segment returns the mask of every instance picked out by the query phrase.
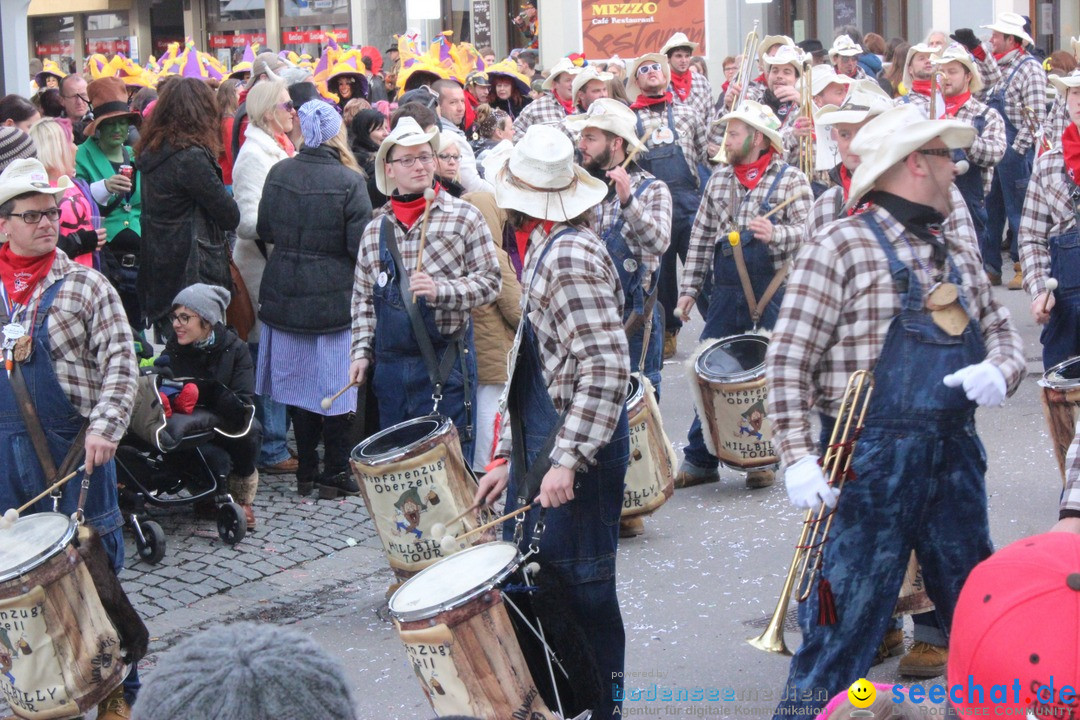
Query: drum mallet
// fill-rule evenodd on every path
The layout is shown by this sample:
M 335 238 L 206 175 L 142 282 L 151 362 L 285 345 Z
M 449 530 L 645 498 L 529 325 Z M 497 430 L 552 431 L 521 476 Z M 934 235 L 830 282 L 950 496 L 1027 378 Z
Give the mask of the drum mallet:
M 325 397 L 320 401 L 320 406 L 325 410 L 329 410 L 335 400 L 349 390 L 360 385 L 360 382 L 351 382 L 331 396 Z
M 422 218 L 416 269 L 417 273 L 421 272 L 423 263 L 423 257 L 426 241 L 426 235 L 430 217 L 430 211 L 436 195 L 434 188 L 429 188 L 424 191 L 425 206 Z M 413 301 L 415 304 L 417 294 L 413 293 Z
M 1053 293 L 1058 287 L 1058 280 L 1055 278 L 1049 278 L 1045 281 L 1046 295 L 1043 300 L 1041 309 L 1043 314 L 1048 314 L 1049 310 L 1048 305 Z
M 68 482 L 85 469 L 85 465 L 80 465 L 78 468 L 59 480 L 32 499 L 17 509 L 11 508 L 6 511 L 0 519 L 0 530 L 12 527 L 18 521 L 20 513 L 26 510 L 45 497 Z
M 476 503 L 446 523 L 436 523 L 432 525 L 429 533 L 434 540 L 441 541 L 446 535 L 447 531 L 447 527 L 461 520 L 468 514 L 477 510 L 482 507 L 483 503 Z
M 456 549 L 464 548 L 464 544 L 460 544 L 455 549 L 455 541 L 462 541 L 471 536 L 485 531 L 508 520 L 528 511 L 533 508 L 533 504 L 530 503 L 507 514 L 471 530 L 458 537 L 451 535 L 445 535 L 440 542 L 440 547 L 443 552 L 449 553 Z
M 634 160 L 639 152 L 646 147 L 646 143 L 649 133 L 647 132 L 639 138 L 639 145 L 630 150 L 620 167 L 624 169 L 630 165 Z

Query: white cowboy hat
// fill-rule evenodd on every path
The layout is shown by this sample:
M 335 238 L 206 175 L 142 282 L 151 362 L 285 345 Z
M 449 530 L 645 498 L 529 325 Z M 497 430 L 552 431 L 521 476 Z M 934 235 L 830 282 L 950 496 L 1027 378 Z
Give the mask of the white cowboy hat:
M 830 60 L 838 56 L 851 57 L 861 55 L 864 51 L 862 47 L 854 42 L 848 35 L 840 35 L 834 41 L 828 52 Z
M 842 105 L 838 106 L 829 104 L 818 109 L 815 113 L 815 122 L 820 125 L 828 126 L 836 124 L 857 124 L 888 111 L 894 106 L 892 100 L 874 80 L 860 80 L 853 83 Z
M 938 138 L 950 149 L 968 148 L 977 136 L 975 128 L 966 122 L 954 120 L 929 120 L 921 109 L 913 104 L 904 104 L 892 108 L 878 116 L 862 127 L 851 143 L 851 152 L 860 156 L 861 161 L 852 178 L 846 209 L 854 206 L 885 172 L 933 139 Z
M 766 66 L 766 73 L 769 67 L 783 65 L 791 65 L 795 68 L 797 73 L 801 76 L 805 62 L 810 58 L 798 48 L 794 46 L 782 45 L 773 56 L 763 56 L 762 60 Z
M 620 101 L 609 98 L 601 98 L 594 101 L 590 106 L 587 112 L 570 116 L 564 120 L 566 127 L 580 131 L 590 127 L 596 128 L 610 132 L 623 138 L 626 142 L 628 148 L 635 148 L 639 150 L 644 150 L 645 146 L 636 135 L 636 114 Z
M 603 200 L 608 192 L 607 184 L 593 177 L 574 162 L 574 148 L 568 137 L 560 130 L 554 127 L 534 124 L 529 127 L 522 141 L 515 145 L 507 163 L 493 175 L 493 181 L 497 205 L 503 209 L 519 211 L 533 218 L 563 222 L 577 217 Z
M 568 73 L 572 75 L 576 75 L 582 71 L 582 68 L 574 65 L 572 60 L 564 56 L 551 68 L 547 77 L 542 84 L 542 88 L 549 91 L 552 90 L 556 78 L 561 74 Z
M 51 194 L 55 196 L 62 195 L 73 183 L 67 175 L 59 177 L 56 187 L 50 185 L 48 174 L 41 162 L 35 158 L 21 158 L 11 162 L 0 175 L 0 204 L 4 204 L 13 198 L 26 193 L 36 193 Z
M 665 82 L 665 88 L 670 82 L 670 67 L 668 59 L 666 55 L 658 53 L 650 53 L 641 56 L 633 60 L 627 70 L 628 79 L 626 89 L 628 99 L 632 102 L 636 100 L 640 94 L 640 88 L 637 82 L 637 71 L 640 66 L 647 63 L 655 62 L 661 64 L 661 69 Z
M 736 110 L 728 113 L 713 123 L 716 124 L 726 123 L 732 120 L 739 120 L 749 125 L 752 129 L 763 133 L 777 152 L 783 153 L 783 141 L 780 134 L 781 123 L 770 107 L 751 100 L 744 100 Z
M 588 65 L 580 72 L 575 75 L 572 86 L 571 99 L 576 99 L 577 93 L 587 85 L 590 81 L 599 80 L 606 82 L 615 76 L 610 73 L 597 71 L 595 67 Z
M 763 59 L 770 49 L 778 45 L 790 46 L 795 47 L 793 39 L 784 35 L 767 35 L 761 42 L 759 48 L 759 59 Z
M 1060 76 L 1055 74 L 1051 74 L 1048 79 L 1063 99 L 1066 96 L 1070 88 L 1080 87 L 1080 70 L 1071 73 L 1065 76 Z
M 921 53 L 925 53 L 933 56 L 937 53 L 937 49 L 924 43 L 918 43 L 910 47 L 907 53 L 904 63 L 904 69 L 902 79 L 904 86 L 910 90 L 912 86 L 912 76 L 910 70 L 911 63 L 915 55 Z
M 686 34 L 682 32 L 675 32 L 666 42 L 659 53 L 666 55 L 675 49 L 684 47 L 689 49 L 691 53 L 698 47 L 698 43 L 690 41 Z
M 1017 13 L 1009 12 L 1005 12 L 998 15 L 997 18 L 993 24 L 980 26 L 981 28 L 999 32 L 1005 35 L 1012 35 L 1020 38 L 1027 44 L 1035 44 L 1030 35 L 1024 29 L 1025 21 L 1023 16 Z
M 952 43 L 930 59 L 935 67 L 942 67 L 951 62 L 959 62 L 972 74 L 969 83 L 969 92 L 978 93 L 984 86 L 980 71 L 966 48 L 958 43 Z
M 397 187 L 397 183 L 386 175 L 385 168 L 386 158 L 391 148 L 397 145 L 410 147 L 427 144 L 431 147 L 433 153 L 439 152 L 440 142 L 440 134 L 438 129 L 434 128 L 426 133 L 412 117 L 402 117 L 395 128 L 383 141 L 380 146 L 375 159 L 375 166 L 376 184 L 380 192 L 389 197 Z
M 828 65 L 815 65 L 812 70 L 811 89 L 811 94 L 814 96 L 820 95 L 830 84 L 838 84 L 847 86 L 851 86 L 859 81 L 846 75 L 838 74 L 832 66 Z M 801 91 L 803 79 L 800 79 L 796 87 Z

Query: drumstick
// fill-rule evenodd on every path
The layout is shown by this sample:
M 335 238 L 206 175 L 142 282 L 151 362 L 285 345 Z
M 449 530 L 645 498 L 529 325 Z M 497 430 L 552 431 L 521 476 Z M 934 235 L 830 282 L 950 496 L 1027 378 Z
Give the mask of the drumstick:
M 416 273 L 421 272 L 423 261 L 423 257 L 426 241 L 426 235 L 430 217 L 430 211 L 436 195 L 434 189 L 428 188 L 424 192 L 425 207 L 421 222 L 420 239 L 417 260 Z M 413 301 L 415 304 L 416 298 L 416 293 L 413 293 Z
M 620 167 L 624 169 L 633 161 L 636 156 L 645 146 L 646 140 L 649 134 L 647 131 L 639 139 L 639 145 L 631 149 L 631 150 L 624 160 Z
M 762 219 L 766 219 L 772 216 L 785 207 L 799 198 L 799 196 L 797 195 L 787 199 L 779 204 L 767 213 L 762 216 Z
M 325 410 L 329 410 L 335 400 L 353 387 L 359 386 L 359 382 L 354 381 L 348 384 L 333 395 L 328 397 L 324 397 L 320 402 L 321 407 Z
M 1058 281 L 1054 278 L 1048 278 L 1045 282 L 1046 294 L 1042 303 L 1042 313 L 1045 314 L 1049 313 L 1048 305 L 1053 293 L 1058 287 Z
M 85 469 L 85 465 L 81 465 L 66 476 L 62 478 L 29 501 L 16 509 L 9 509 L 4 513 L 2 522 L 4 526 L 8 526 L 13 525 L 21 513 L 52 492 L 65 484 Z
M 447 527 L 457 522 L 463 518 L 468 514 L 480 508 L 483 503 L 477 503 L 464 511 L 446 523 L 436 523 L 432 525 L 429 531 L 429 535 L 435 540 L 440 541 L 446 536 Z
M 514 511 L 471 530 L 455 539 L 458 540 L 463 540 L 468 537 L 482 532 L 517 516 L 533 508 L 533 504 L 531 503 Z

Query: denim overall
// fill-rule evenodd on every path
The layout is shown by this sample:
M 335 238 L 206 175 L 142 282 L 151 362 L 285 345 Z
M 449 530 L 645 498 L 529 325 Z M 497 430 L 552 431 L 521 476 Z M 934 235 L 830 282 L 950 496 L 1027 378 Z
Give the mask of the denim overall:
M 1073 186 L 1072 197 L 1074 220 L 1072 227 L 1061 234 L 1048 237 L 1050 259 L 1050 276 L 1058 280 L 1058 288 L 1054 292 L 1055 304 L 1051 311 L 1049 320 L 1042 331 L 1040 339 L 1043 346 L 1043 362 L 1046 369 L 1080 354 L 1080 229 L 1080 187 Z
M 718 239 L 714 253 L 713 278 L 714 285 L 705 324 L 700 339 L 716 339 L 750 331 L 754 327 L 728 238 L 724 234 Z M 765 243 L 751 238 L 753 234 L 743 227 L 740 240 L 748 275 L 756 297 L 760 299 L 777 271 Z M 688 434 L 688 443 L 684 451 L 685 461 L 698 468 L 713 469 L 718 468 L 719 460 L 706 449 L 700 420 L 696 413 Z M 784 292 L 781 286 L 763 310 L 759 325 L 771 330 L 777 319 Z M 791 166 L 785 164 L 781 167 L 760 207 L 759 214 L 764 215 L 771 210 L 773 196 L 784 174 Z
M 831 697 L 865 674 L 890 621 L 912 548 L 918 553 L 927 589 L 944 629 L 950 627 L 960 589 L 972 567 L 991 554 L 984 476 L 987 457 L 974 427 L 975 406 L 960 388 L 947 388 L 942 381 L 945 375 L 985 359 L 985 349 L 979 324 L 972 318 L 961 336 L 952 337 L 936 326 L 923 306 L 923 289 L 916 274 L 901 262 L 888 238 L 871 214 L 862 215 L 888 257 L 890 270 L 901 299 L 902 311 L 892 321 L 874 371 L 875 385 L 864 428 L 856 444 L 852 479 L 843 487 L 824 554 L 823 577 L 829 580 L 835 598 L 838 621 L 832 625 L 818 625 L 818 592 L 797 608 L 804 643 L 793 657 L 783 699 L 773 720 L 790 719 L 797 708 L 813 716 Z M 823 445 L 835 419 L 823 417 Z M 950 281 L 959 285 L 960 275 L 950 260 Z
M 579 611 L 578 623 L 587 631 L 586 641 L 594 652 L 604 694 L 604 703 L 594 710 L 593 718 L 609 718 L 621 704 L 621 677 L 624 665 L 625 633 L 616 593 L 615 566 L 625 473 L 629 457 L 629 433 L 627 416 L 624 407 L 611 439 L 594 458 L 594 463 L 579 470 L 575 478 L 573 501 L 544 512 L 544 529 L 536 558 L 542 567 L 552 566 L 558 569 L 568 584 L 568 604 Z M 512 379 L 509 414 L 519 416 L 524 432 L 525 468 L 511 462 L 505 512 L 510 512 L 519 507 L 519 489 L 526 471 L 538 458 L 539 452 L 559 424 L 560 416 L 551 399 L 544 381 L 537 339 L 525 308 L 522 313 L 523 333 Z M 524 552 L 540 512 L 538 506 L 524 515 L 522 546 Z M 516 523 L 503 524 L 503 539 L 513 543 Z M 555 241 L 557 235 L 548 241 L 537 262 L 538 267 Z M 609 689 L 618 684 L 618 693 Z
M 963 149 L 953 150 L 953 163 L 968 159 L 969 167 L 967 172 L 954 178 L 954 183 L 964 199 L 967 208 L 972 218 L 978 242 L 978 246 L 983 257 L 985 266 L 986 250 L 988 246 L 987 235 L 987 223 L 988 215 L 984 185 L 984 171 L 982 167 L 970 161 Z M 973 123 L 979 137 L 983 134 L 986 123 L 986 117 L 981 115 L 974 118 Z M 999 248 L 997 255 L 1000 259 L 1000 237 Z M 994 272 L 1000 272 L 1000 267 Z
M 1019 69 L 1025 62 L 1038 62 L 1028 54 L 1013 69 L 1000 89 L 988 96 L 986 103 L 990 109 L 997 111 L 1004 121 L 1006 132 L 1006 148 L 1004 156 L 995 169 L 990 192 L 986 199 L 987 217 L 986 245 L 980 248 L 986 267 L 996 274 L 1000 274 L 1002 269 L 1000 243 L 1007 222 L 1012 231 L 1010 253 L 1014 262 L 1019 260 L 1017 240 L 1023 203 L 1032 170 L 1035 153 L 1034 144 L 1022 155 L 1017 154 L 1012 146 L 1018 134 L 1018 128 L 1012 124 L 1005 112 L 1005 93 Z
M 374 340 L 375 367 L 373 385 L 379 403 L 380 425 L 384 429 L 407 420 L 430 414 L 432 410 L 434 389 L 400 291 L 397 268 L 383 234 L 391 230 L 388 219 L 384 219 L 384 233 L 380 233 L 379 247 L 381 272 L 386 274 L 386 284 L 376 282 L 374 290 L 374 307 L 376 318 L 376 328 Z M 472 323 L 468 319 L 461 341 L 463 349 L 443 387 L 439 411 L 452 419 L 458 431 L 464 458 L 473 458 L 474 433 L 468 430 L 467 404 L 475 408 L 477 378 Z M 416 303 L 438 360 L 447 352 L 454 352 L 452 339 L 442 335 L 435 323 L 434 312 L 425 298 L 417 296 Z M 469 397 L 465 396 L 465 373 L 468 373 Z
M 696 178 L 689 162 L 678 143 L 679 134 L 676 128 L 672 106 L 667 104 L 667 128 L 671 130 L 673 138 L 671 143 L 657 145 L 638 155 L 636 163 L 651 174 L 666 183 L 672 196 L 673 208 L 671 227 L 671 243 L 662 258 L 658 288 L 658 302 L 663 306 L 664 326 L 667 331 L 677 331 L 683 323 L 674 313 L 678 298 L 678 285 L 677 268 L 679 259 L 685 262 L 689 246 L 689 240 L 695 216 L 701 200 L 701 192 L 705 178 L 700 181 Z M 636 132 L 639 138 L 644 134 L 644 126 L 639 113 L 636 122 Z M 699 302 L 699 307 L 704 314 L 705 302 Z
M 603 232 L 601 237 L 616 268 L 624 294 L 623 324 L 635 313 L 639 316 L 644 313 L 646 301 L 652 293 L 658 293 L 659 271 L 652 275 L 651 294 L 644 290 L 647 268 L 629 247 L 622 232 L 625 223 L 624 216 L 620 213 L 617 221 Z M 628 339 L 629 345 L 631 372 L 641 372 L 651 381 L 659 396 L 661 372 L 663 366 L 662 353 L 663 327 L 659 303 L 654 303 L 651 315 L 651 331 L 643 370 L 640 366 L 645 329 L 644 324 Z M 646 188 L 653 183 L 654 179 L 645 179 L 633 194 L 638 199 Z

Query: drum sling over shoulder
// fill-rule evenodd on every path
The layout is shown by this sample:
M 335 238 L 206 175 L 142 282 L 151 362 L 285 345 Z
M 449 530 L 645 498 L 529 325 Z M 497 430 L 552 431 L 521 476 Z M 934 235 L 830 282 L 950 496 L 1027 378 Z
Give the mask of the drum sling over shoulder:
M 432 342 L 411 292 L 409 278 L 390 222 L 383 221 L 381 228 L 381 236 L 391 255 L 397 269 L 397 280 L 401 297 L 407 313 L 434 391 L 432 397 L 434 404 L 432 412 L 437 413 L 442 397 L 442 390 L 454 367 L 457 360 L 461 358 L 463 366 L 462 370 L 466 423 L 463 440 L 467 442 L 473 440 L 474 436 L 470 381 L 468 372 L 464 365 L 464 338 L 467 328 L 467 323 L 450 336 L 448 346 L 441 359 L 437 359 Z

